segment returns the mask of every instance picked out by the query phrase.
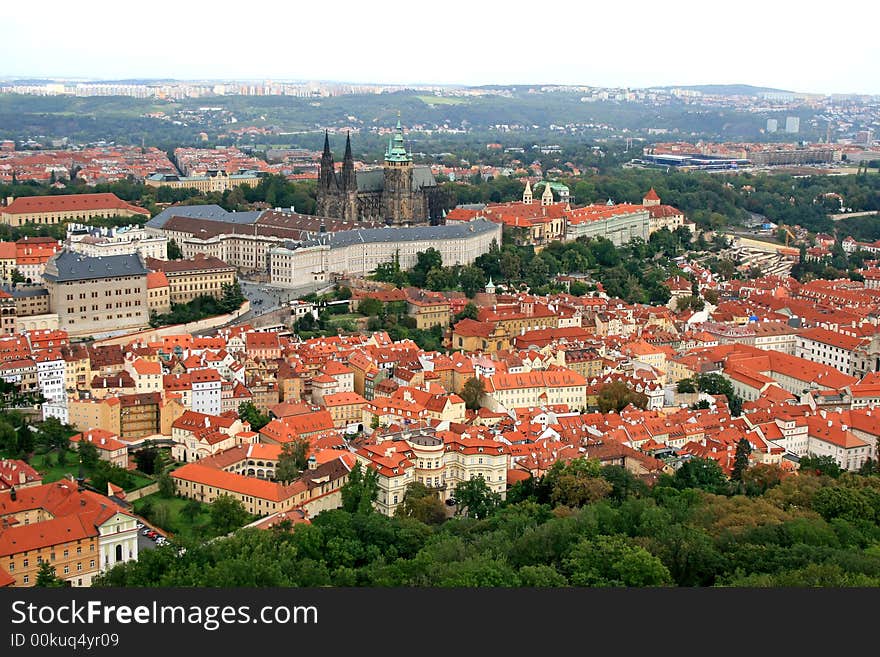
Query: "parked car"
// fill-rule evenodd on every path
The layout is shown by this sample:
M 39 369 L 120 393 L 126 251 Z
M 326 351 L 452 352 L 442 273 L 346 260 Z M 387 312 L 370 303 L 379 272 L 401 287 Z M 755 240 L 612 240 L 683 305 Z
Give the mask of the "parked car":
M 149 528 L 144 528 L 142 531 L 142 535 L 146 536 L 150 535 L 149 534 L 152 530 Z
M 151 530 L 147 535 L 149 539 L 156 540 L 159 536 L 159 534 L 153 530 Z
M 156 545 L 159 546 L 164 545 L 168 542 L 166 538 L 162 536 L 158 536 L 156 540 Z
M 136 528 L 139 530 L 143 529 L 146 526 L 142 523 L 137 521 Z

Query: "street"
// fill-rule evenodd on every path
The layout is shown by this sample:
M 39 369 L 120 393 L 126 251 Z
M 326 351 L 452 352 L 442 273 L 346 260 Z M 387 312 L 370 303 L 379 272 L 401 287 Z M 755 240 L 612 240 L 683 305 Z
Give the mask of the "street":
M 243 294 L 251 302 L 251 309 L 235 321 L 241 322 L 264 314 L 311 292 L 321 293 L 332 289 L 332 285 L 326 285 L 322 287 L 318 287 L 314 284 L 297 288 L 271 286 L 265 283 L 255 283 L 239 278 L 238 280 Z

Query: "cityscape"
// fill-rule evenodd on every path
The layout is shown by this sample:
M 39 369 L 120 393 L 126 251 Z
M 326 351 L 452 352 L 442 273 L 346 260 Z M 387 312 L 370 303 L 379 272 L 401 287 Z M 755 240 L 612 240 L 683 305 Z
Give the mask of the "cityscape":
M 581 84 L 419 84 L 296 78 L 207 77 L 200 79 L 0 74 L 0 587 L 528 587 L 877 587 L 880 574 L 880 95 L 714 83 L 615 87 Z

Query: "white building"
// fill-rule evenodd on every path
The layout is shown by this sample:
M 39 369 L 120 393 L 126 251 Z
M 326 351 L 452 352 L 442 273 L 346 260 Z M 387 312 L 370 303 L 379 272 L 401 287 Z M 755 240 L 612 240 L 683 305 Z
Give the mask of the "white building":
M 99 526 L 99 533 L 98 542 L 100 557 L 100 568 L 102 572 L 111 568 L 117 564 L 138 559 L 138 538 L 137 521 L 134 517 L 122 512 L 118 512 Z
M 327 233 L 315 239 L 284 247 L 271 248 L 268 252 L 270 283 L 278 285 L 300 286 L 331 281 L 334 274 L 362 276 L 373 272 L 379 265 L 397 258 L 401 269 L 409 269 L 417 263 L 417 253 L 433 248 L 441 253 L 443 266 L 467 265 L 489 250 L 492 240 L 501 245 L 502 226 L 481 218 L 470 221 L 436 226 L 390 227 Z
M 70 224 L 67 228 L 67 248 L 72 251 L 86 255 L 97 257 L 111 255 L 124 255 L 138 252 L 145 259 L 149 257 L 162 260 L 167 260 L 167 244 L 169 239 L 165 236 L 147 232 L 144 228 L 135 225 L 120 227 L 98 227 Z
M 191 373 L 192 393 L 192 410 L 196 412 L 214 416 L 221 415 L 221 377 L 218 371 L 210 368 L 197 370 Z
M 42 394 L 48 401 L 57 402 L 66 398 L 65 379 L 65 361 L 59 350 L 44 350 L 34 354 L 34 360 L 36 364 L 38 385 Z

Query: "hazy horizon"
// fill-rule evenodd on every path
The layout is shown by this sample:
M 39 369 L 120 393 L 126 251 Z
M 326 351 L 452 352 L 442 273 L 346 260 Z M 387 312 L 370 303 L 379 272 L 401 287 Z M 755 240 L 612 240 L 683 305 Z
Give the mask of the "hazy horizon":
M 741 84 L 815 94 L 880 94 L 880 79 L 873 66 L 880 60 L 880 41 L 848 45 L 839 40 L 816 41 L 817 17 L 805 11 L 755 0 L 743 0 L 727 10 L 688 0 L 674 0 L 660 7 L 645 0 L 634 0 L 609 6 L 588 6 L 568 0 L 531 11 L 505 5 L 448 0 L 446 4 L 428 7 L 392 0 L 378 7 L 343 1 L 333 4 L 332 14 L 319 5 L 277 5 L 259 1 L 249 3 L 247 16 L 225 11 L 241 4 L 217 0 L 209 7 L 156 0 L 129 17 L 115 1 L 93 0 L 87 13 L 65 0 L 45 0 L 40 6 L 44 15 L 36 20 L 30 7 L 4 7 L 5 34 L 0 46 L 0 77 L 37 79 L 144 80 L 171 79 L 182 81 L 263 80 L 318 81 L 358 84 L 464 86 L 554 85 L 633 88 Z M 854 7 L 861 25 L 876 24 L 880 9 L 876 4 Z

